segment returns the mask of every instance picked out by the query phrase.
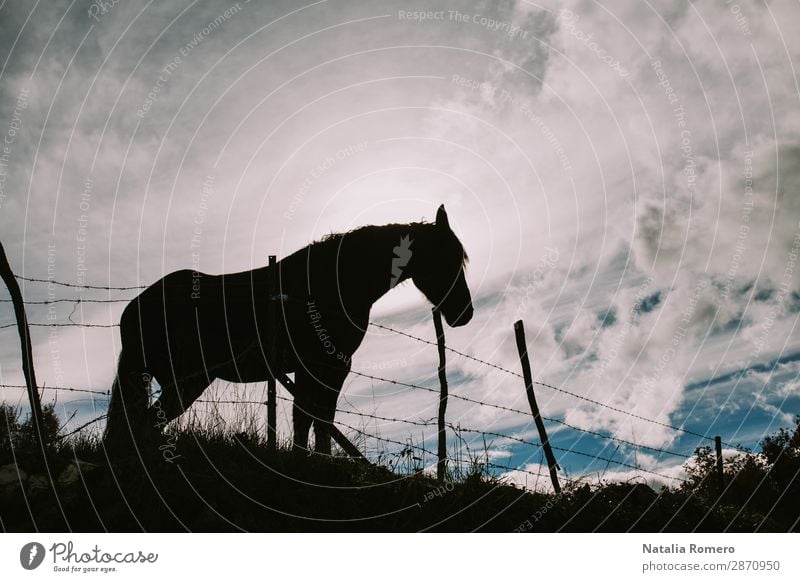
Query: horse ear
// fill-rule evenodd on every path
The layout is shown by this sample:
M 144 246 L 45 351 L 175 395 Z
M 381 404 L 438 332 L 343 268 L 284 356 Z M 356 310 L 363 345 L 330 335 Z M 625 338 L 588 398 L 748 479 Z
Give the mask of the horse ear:
M 443 204 L 437 209 L 436 221 L 436 225 L 441 228 L 449 228 L 449 222 L 445 208 Z

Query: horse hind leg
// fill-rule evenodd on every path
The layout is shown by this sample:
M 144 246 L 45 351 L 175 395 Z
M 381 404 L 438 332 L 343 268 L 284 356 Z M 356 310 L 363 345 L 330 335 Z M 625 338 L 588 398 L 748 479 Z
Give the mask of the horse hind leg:
M 298 434 L 297 417 L 297 406 L 294 411 L 295 425 L 295 446 L 298 442 L 298 436 L 307 443 L 308 433 L 308 425 L 313 419 L 314 433 L 314 452 L 322 456 L 331 456 L 331 426 L 333 425 L 338 397 L 345 379 L 349 371 L 349 366 L 332 369 L 318 369 L 313 372 L 297 373 L 298 393 L 303 395 L 300 401 L 304 414 L 299 417 L 303 429 Z M 298 402 L 296 395 L 294 400 Z
M 144 366 L 143 362 L 129 351 L 123 349 L 119 361 L 117 373 L 112 389 L 105 431 L 103 439 L 105 448 L 115 454 L 128 453 L 141 447 L 150 435 L 154 425 L 150 417 L 149 404 L 149 387 L 152 378 Z

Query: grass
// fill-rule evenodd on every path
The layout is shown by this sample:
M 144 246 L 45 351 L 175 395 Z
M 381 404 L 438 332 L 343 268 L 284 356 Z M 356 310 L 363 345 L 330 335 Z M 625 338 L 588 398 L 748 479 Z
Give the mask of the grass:
M 0 525 L 4 531 L 296 531 L 300 532 L 471 531 L 509 532 L 514 531 L 673 531 L 797 531 L 800 512 L 800 417 L 793 430 L 782 430 L 764 440 L 760 452 L 743 451 L 725 461 L 726 491 L 720 496 L 714 475 L 714 457 L 708 449 L 699 449 L 689 467 L 689 480 L 679 487 L 655 491 L 643 483 L 566 483 L 561 495 L 522 490 L 490 474 L 476 454 L 466 470 L 453 472 L 443 484 L 421 471 L 419 463 L 410 453 L 382 454 L 383 467 L 340 457 L 325 458 L 293 452 L 285 442 L 277 451 L 269 451 L 256 422 L 221 423 L 211 415 L 202 420 L 194 417 L 170 427 L 162 440 L 124 462 L 108 464 L 97 435 L 69 437 L 54 444 L 43 457 L 35 442 L 29 419 L 22 419 L 14 408 L 0 404 Z M 46 410 L 46 431 L 51 441 L 60 429 L 51 407 Z

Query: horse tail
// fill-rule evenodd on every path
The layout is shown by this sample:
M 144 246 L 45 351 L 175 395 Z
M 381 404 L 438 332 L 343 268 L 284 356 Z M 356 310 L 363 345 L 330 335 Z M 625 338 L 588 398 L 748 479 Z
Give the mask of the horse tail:
M 152 424 L 149 420 L 149 388 L 151 377 L 145 368 L 143 362 L 129 349 L 123 349 L 120 355 L 117 372 L 112 388 L 103 440 L 106 449 L 115 455 L 124 452 L 129 453 L 142 446 Z

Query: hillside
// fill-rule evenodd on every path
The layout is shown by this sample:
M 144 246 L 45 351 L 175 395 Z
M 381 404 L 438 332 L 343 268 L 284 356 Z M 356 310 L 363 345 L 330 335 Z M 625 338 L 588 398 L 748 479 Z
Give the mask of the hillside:
M 800 465 L 800 429 L 782 430 L 765 440 L 759 453 L 742 452 L 739 457 L 726 461 L 727 490 L 720 500 L 710 477 L 714 462 L 708 450 L 698 450 L 690 480 L 679 488 L 656 491 L 641 483 L 567 484 L 561 496 L 521 490 L 489 474 L 477 461 L 469 474 L 441 483 L 421 473 L 404 474 L 342 457 L 327 459 L 294 453 L 285 447 L 272 454 L 258 435 L 181 429 L 170 435 L 171 460 L 156 449 L 150 458 L 134 459 L 109 467 L 96 438 L 68 439 L 49 451 L 47 464 L 55 484 L 49 482 L 44 462 L 31 441 L 29 421 L 20 421 L 18 413 L 5 405 L 0 412 L 0 514 L 3 531 L 277 531 L 325 532 L 342 531 L 488 531 L 492 532 L 615 531 L 797 531 L 800 503 L 797 475 Z M 49 431 L 55 435 L 58 425 L 49 410 Z

